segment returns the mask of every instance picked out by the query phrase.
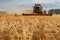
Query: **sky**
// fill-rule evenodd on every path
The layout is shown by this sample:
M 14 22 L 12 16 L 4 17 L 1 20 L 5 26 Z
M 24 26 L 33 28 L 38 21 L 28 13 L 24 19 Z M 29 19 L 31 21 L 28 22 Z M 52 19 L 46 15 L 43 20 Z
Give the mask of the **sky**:
M 52 9 L 56 9 L 54 8 L 58 9 L 56 8 L 60 9 L 60 0 L 0 0 L 0 11 L 6 11 L 12 13 L 19 13 L 24 12 L 22 11 L 29 9 L 27 10 L 31 9 L 31 11 L 35 3 L 41 4 L 43 8 L 43 10 L 49 11 L 47 10 Z

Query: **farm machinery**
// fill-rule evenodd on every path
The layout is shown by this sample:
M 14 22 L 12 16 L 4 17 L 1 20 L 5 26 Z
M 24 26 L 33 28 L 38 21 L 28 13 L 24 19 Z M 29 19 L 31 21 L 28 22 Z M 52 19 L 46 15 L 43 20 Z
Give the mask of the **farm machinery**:
M 28 14 L 24 13 L 21 15 L 26 16 L 52 16 L 52 14 L 51 14 L 47 13 L 49 14 L 43 12 L 43 10 L 41 9 L 43 9 L 41 5 L 42 4 L 35 4 L 33 8 L 33 13 Z

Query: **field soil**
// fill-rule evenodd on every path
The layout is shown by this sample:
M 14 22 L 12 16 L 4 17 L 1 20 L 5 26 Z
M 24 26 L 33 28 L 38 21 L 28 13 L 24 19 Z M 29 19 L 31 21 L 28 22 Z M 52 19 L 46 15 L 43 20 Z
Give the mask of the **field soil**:
M 24 16 L 18 15 L 14 14 L 16 15 L 8 14 L 0 14 L 0 40 L 60 40 L 60 15 L 46 16 Z

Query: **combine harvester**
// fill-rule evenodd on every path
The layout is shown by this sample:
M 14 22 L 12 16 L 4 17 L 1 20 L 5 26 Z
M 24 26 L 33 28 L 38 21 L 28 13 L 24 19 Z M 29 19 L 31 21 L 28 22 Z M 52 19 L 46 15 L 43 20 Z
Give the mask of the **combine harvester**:
M 21 15 L 26 16 L 51 16 L 53 15 L 48 13 L 47 15 L 47 13 L 43 13 L 41 4 L 35 4 L 33 9 L 33 13 L 29 14 L 24 13 Z

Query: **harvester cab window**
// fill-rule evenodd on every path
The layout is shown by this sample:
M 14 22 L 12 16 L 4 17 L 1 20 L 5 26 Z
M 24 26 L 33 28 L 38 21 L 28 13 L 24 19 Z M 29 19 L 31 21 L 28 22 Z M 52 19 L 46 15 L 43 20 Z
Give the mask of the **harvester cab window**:
M 35 13 L 36 11 L 38 14 L 39 10 L 39 7 L 35 7 L 34 11 L 35 9 Z
M 39 12 L 39 7 L 36 7 L 36 11 Z

